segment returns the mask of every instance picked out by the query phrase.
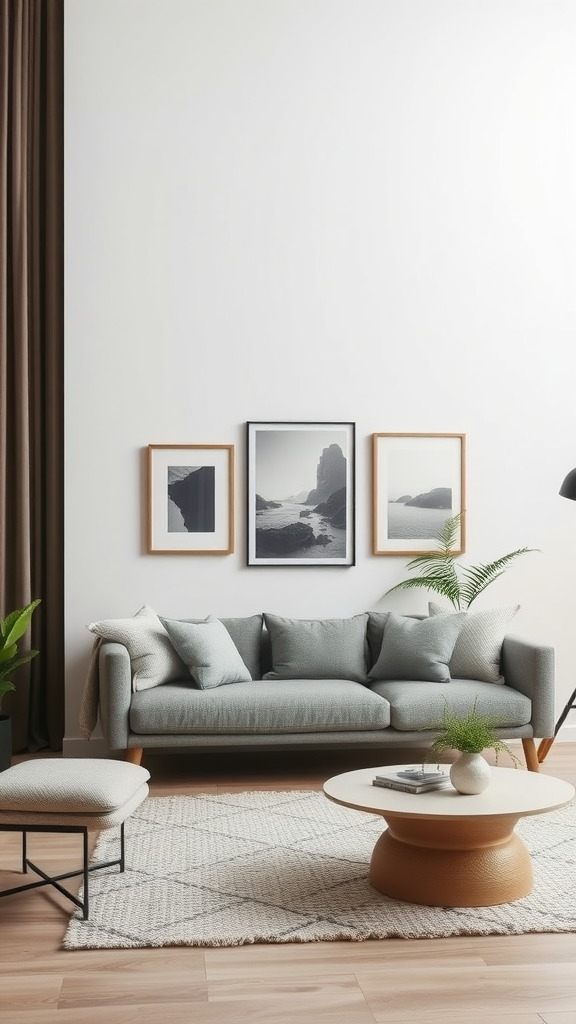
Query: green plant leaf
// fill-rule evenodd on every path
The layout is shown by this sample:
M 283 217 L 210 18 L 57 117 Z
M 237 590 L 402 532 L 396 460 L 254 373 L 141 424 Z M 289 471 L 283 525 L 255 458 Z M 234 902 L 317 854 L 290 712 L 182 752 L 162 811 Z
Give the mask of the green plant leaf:
M 16 642 L 8 647 L 0 648 L 0 665 L 5 662 L 10 661 L 16 654 L 18 649 Z
M 489 563 L 466 567 L 457 564 L 454 549 L 457 533 L 462 517 L 462 512 L 446 520 L 444 525 L 435 536 L 439 549 L 420 554 L 407 563 L 407 571 L 418 574 L 402 581 L 386 591 L 386 595 L 396 591 L 422 588 L 433 591 L 448 600 L 457 611 L 468 608 L 477 597 L 493 582 L 509 568 L 512 562 L 522 555 L 540 550 L 524 547 L 509 553 Z
M 15 610 L 8 615 L 0 624 L 0 633 L 3 641 L 2 647 L 10 646 L 22 637 L 28 629 L 33 612 L 40 602 L 40 598 L 33 601 L 24 608 Z
M 0 680 L 5 680 L 9 674 L 22 665 L 32 660 L 39 652 L 36 650 L 32 650 L 25 655 L 11 660 L 10 664 L 0 668 Z
M 525 547 L 502 556 L 490 563 L 467 567 L 462 569 L 461 596 L 467 607 L 496 579 L 503 574 L 513 561 L 524 554 L 535 552 L 540 549 L 532 549 Z
M 445 699 L 442 730 L 426 753 L 424 760 L 428 761 L 448 750 L 457 750 L 463 753 L 480 753 L 486 749 L 495 749 L 497 761 L 499 752 L 505 751 L 517 767 L 521 763 L 512 750 L 494 731 L 500 725 L 499 720 L 489 715 L 483 715 L 477 711 L 477 696 L 470 710 L 465 716 L 458 716 L 451 710 L 447 700 Z M 425 732 L 430 727 L 425 727 Z
M 7 680 L 3 680 L 5 681 L 0 681 L 0 705 L 3 698 L 7 693 L 16 689 L 13 683 Z
M 17 668 L 30 661 L 40 652 L 32 650 L 20 656 L 18 652 L 18 642 L 24 635 L 28 629 L 33 612 L 40 603 L 40 599 L 36 599 L 24 608 L 17 609 L 7 615 L 0 623 L 0 707 L 5 694 L 15 689 L 13 682 L 8 678 Z

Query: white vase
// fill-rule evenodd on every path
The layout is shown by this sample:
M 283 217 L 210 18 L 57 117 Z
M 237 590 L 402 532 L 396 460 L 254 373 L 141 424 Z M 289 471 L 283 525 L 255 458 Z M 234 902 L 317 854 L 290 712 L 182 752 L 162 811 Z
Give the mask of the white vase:
M 458 759 L 452 764 L 449 772 L 451 783 L 458 792 L 470 795 L 482 793 L 491 782 L 491 768 L 481 753 L 462 753 Z

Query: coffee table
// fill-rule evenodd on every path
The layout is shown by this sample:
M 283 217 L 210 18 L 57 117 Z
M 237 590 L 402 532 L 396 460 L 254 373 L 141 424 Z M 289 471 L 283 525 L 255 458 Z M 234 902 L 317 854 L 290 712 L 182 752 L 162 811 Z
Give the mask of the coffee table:
M 396 899 L 423 905 L 454 907 L 492 906 L 513 901 L 527 895 L 534 886 L 530 854 L 513 828 L 521 817 L 549 812 L 567 805 L 574 798 L 575 790 L 571 784 L 553 777 L 521 769 L 492 767 L 492 782 L 482 795 L 463 795 L 451 788 L 419 794 L 405 793 L 371 785 L 374 776 L 380 772 L 406 770 L 407 765 L 388 766 L 352 771 L 330 778 L 323 786 L 325 795 L 335 802 L 359 810 L 382 815 L 388 826 L 376 843 L 370 862 L 369 881 L 379 891 Z

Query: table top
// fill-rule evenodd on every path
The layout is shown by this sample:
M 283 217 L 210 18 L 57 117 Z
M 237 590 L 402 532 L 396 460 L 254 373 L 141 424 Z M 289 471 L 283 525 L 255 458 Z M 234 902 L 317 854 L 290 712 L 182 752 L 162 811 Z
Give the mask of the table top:
M 419 794 L 407 793 L 372 785 L 373 777 L 379 773 L 404 770 L 409 767 L 421 768 L 421 765 L 388 765 L 352 771 L 328 779 L 323 787 L 325 795 L 335 802 L 363 811 L 390 816 L 429 819 L 442 819 L 535 815 L 567 806 L 574 798 L 575 790 L 571 784 L 557 778 L 519 768 L 507 768 L 491 767 L 492 781 L 484 793 L 472 795 L 459 794 L 453 787 Z M 442 765 L 447 771 L 451 765 Z

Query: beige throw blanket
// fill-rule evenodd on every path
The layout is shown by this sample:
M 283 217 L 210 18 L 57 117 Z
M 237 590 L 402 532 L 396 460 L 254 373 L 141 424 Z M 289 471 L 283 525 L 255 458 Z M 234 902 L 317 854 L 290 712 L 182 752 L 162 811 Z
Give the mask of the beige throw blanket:
M 94 641 L 80 708 L 79 724 L 81 734 L 84 739 L 90 739 L 98 720 L 99 696 L 99 656 L 102 638 L 97 636 Z

